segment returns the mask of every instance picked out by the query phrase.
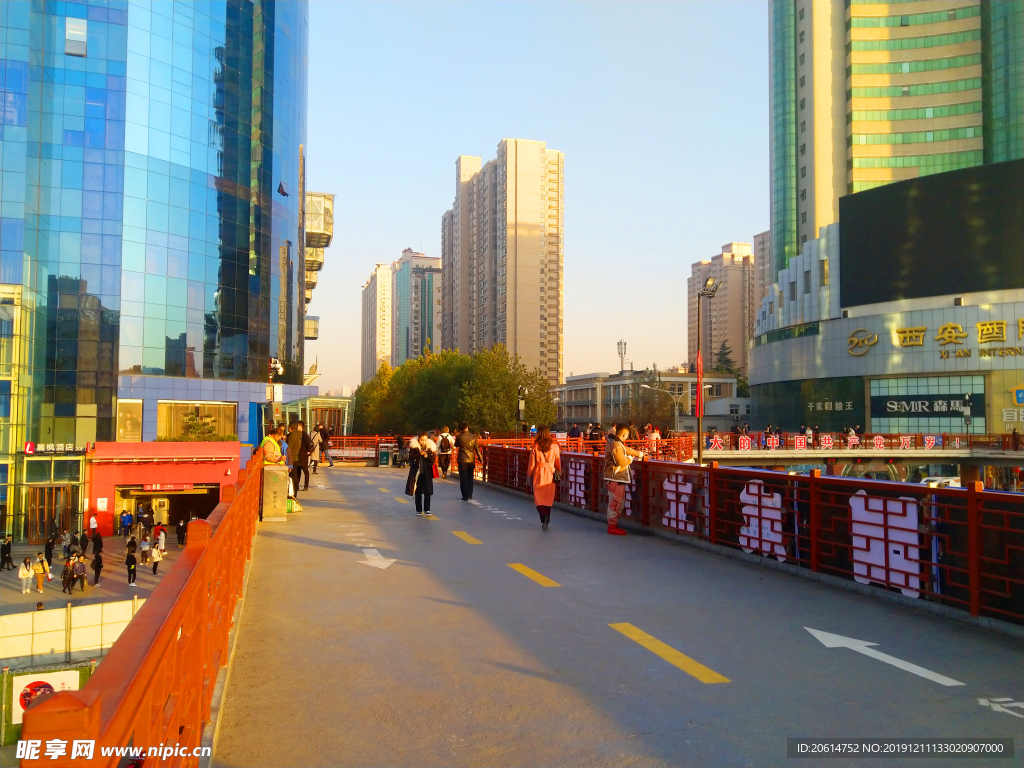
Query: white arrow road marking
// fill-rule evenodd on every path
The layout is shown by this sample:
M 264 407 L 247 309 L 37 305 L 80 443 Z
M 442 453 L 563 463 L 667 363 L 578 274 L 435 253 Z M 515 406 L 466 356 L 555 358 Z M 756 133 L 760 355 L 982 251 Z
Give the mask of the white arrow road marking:
M 381 569 L 386 569 L 397 560 L 393 559 L 384 558 L 376 549 L 368 548 L 363 550 L 366 560 L 357 562 Z
M 908 662 L 872 649 L 877 643 L 854 639 L 806 627 L 804 628 L 823 644 L 827 648 L 846 648 L 899 668 L 945 686 L 960 686 L 965 684 Z
M 1024 718 L 1024 712 L 1015 712 L 1010 710 L 1009 707 L 1019 708 L 1024 710 L 1024 702 L 1016 702 L 1012 699 L 1007 697 L 1005 698 L 994 698 L 992 699 L 978 698 L 979 705 L 989 707 L 995 712 L 1005 713 L 1020 718 Z

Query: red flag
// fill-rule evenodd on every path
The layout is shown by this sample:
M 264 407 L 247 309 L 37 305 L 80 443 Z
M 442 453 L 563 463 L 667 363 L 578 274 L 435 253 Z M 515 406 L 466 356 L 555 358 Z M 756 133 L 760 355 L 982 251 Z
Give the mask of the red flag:
M 696 414 L 699 416 L 703 416 L 703 407 L 704 403 L 703 392 L 703 368 L 702 355 L 699 354 L 696 362 L 697 382 L 697 393 Z

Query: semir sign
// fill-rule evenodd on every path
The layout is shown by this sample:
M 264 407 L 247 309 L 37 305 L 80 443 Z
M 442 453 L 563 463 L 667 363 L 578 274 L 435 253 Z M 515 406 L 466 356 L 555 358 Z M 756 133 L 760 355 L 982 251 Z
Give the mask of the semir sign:
M 871 396 L 871 418 L 898 418 L 931 417 L 962 418 L 966 416 L 983 417 L 985 408 L 985 398 L 982 393 L 967 396 L 959 394 L 880 395 Z

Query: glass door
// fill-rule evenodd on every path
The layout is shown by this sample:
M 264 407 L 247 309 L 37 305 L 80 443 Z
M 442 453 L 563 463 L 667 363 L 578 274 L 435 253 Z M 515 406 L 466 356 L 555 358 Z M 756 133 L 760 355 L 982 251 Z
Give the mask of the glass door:
M 36 544 L 43 543 L 51 533 L 68 530 L 71 526 L 73 511 L 77 504 L 77 487 L 69 485 L 58 485 L 54 486 L 30 486 L 25 489 L 25 507 L 27 519 L 27 532 L 29 543 Z

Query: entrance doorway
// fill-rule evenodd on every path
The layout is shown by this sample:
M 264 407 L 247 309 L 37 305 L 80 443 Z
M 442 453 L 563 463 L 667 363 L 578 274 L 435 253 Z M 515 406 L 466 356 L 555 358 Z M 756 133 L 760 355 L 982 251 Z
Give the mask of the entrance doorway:
M 55 486 L 30 486 L 25 489 L 25 507 L 27 519 L 27 535 L 29 543 L 37 544 L 43 543 L 54 530 L 65 531 L 70 529 L 73 512 L 77 509 L 77 486 L 65 485 Z
M 137 486 L 120 486 L 116 487 L 117 499 L 117 514 L 128 510 L 136 519 L 143 509 L 154 512 L 154 522 L 162 523 L 173 531 L 178 521 L 183 520 L 186 524 L 192 519 L 206 519 L 220 501 L 220 485 L 197 485 L 186 490 L 168 491 L 147 491 Z

